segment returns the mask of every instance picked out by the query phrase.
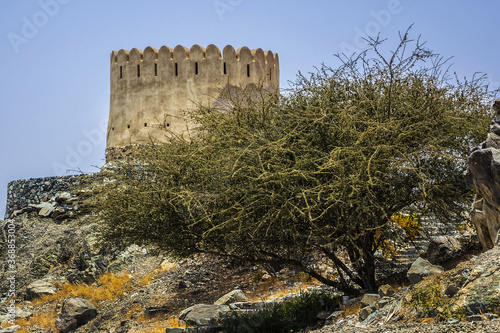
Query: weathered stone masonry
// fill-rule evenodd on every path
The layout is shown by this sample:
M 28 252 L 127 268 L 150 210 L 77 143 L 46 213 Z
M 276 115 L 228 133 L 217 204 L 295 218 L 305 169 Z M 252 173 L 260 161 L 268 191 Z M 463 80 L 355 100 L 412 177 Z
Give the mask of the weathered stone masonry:
M 271 91 L 279 87 L 279 61 L 277 53 L 244 47 L 235 50 L 230 44 L 221 51 L 214 45 L 209 45 L 206 49 L 196 44 L 190 49 L 180 45 L 172 49 L 164 45 L 158 50 L 148 46 L 144 51 L 138 49 L 113 51 L 111 55 L 110 74 L 110 109 L 106 148 L 148 143 L 153 139 L 160 142 L 165 142 L 166 133 L 165 129 L 177 134 L 183 134 L 188 127 L 181 111 L 193 108 L 198 104 L 209 105 L 218 99 L 221 91 L 230 87 L 245 89 L 250 84 Z
M 55 203 L 59 201 L 59 207 L 66 210 L 71 209 L 70 205 L 61 201 L 68 201 L 68 197 L 62 198 L 65 196 L 75 196 L 73 188 L 92 176 L 86 175 L 72 175 L 70 176 L 50 177 L 34 179 L 28 179 L 12 181 L 8 185 L 7 201 L 6 208 L 5 219 L 12 217 L 15 212 L 20 212 L 34 207 L 29 205 L 36 205 L 44 203 Z

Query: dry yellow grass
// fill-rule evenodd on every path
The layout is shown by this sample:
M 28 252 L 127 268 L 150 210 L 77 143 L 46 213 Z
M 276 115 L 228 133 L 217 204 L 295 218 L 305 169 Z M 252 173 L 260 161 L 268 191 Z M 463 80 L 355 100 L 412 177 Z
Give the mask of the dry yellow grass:
M 66 283 L 60 285 L 61 290 L 52 295 L 47 295 L 41 298 L 34 300 L 32 304 L 40 305 L 55 301 L 59 301 L 71 297 L 83 297 L 93 302 L 99 302 L 105 300 L 113 300 L 119 297 L 123 296 L 124 292 L 131 289 L 130 283 L 131 277 L 127 272 L 116 275 L 108 272 L 102 275 L 97 282 L 90 286 L 85 284 L 77 285 Z
M 178 317 L 172 316 L 168 318 L 166 324 L 167 325 L 166 327 L 178 328 L 179 327 L 183 328 L 187 326 L 177 318 Z
M 162 272 L 169 271 L 179 268 L 178 264 L 170 262 L 169 262 L 166 260 L 162 262 L 158 271 Z
M 286 286 L 280 281 L 276 278 L 271 278 L 263 283 L 258 289 L 256 295 L 249 297 L 249 301 L 264 301 L 266 300 L 284 296 L 290 293 L 298 293 L 308 288 L 308 287 L 320 285 L 321 283 L 315 279 L 301 279 L 302 283 L 298 287 L 294 288 L 290 288 Z
M 170 271 L 179 268 L 179 267 L 176 263 L 172 263 L 165 260 L 160 265 L 160 267 L 151 272 L 144 276 L 138 281 L 138 285 L 140 286 L 144 286 L 149 284 L 159 273 Z
M 142 313 L 136 321 L 141 322 L 143 327 L 148 327 L 145 329 L 139 329 L 141 330 L 134 329 L 129 332 L 132 333 L 164 333 L 166 327 L 172 327 L 174 328 L 179 327 L 183 328 L 187 326 L 184 323 L 180 322 L 178 318 L 173 316 L 169 317 L 166 322 L 163 318 L 149 318 Z
M 31 317 L 27 319 L 19 319 L 15 321 L 15 324 L 20 326 L 21 328 L 17 333 L 26 333 L 28 332 L 26 328 L 29 327 L 33 328 L 35 326 L 40 329 L 50 329 L 54 332 L 58 332 L 57 331 L 55 324 L 57 317 L 57 311 L 50 311 L 52 312 L 47 312 L 36 314 Z
M 134 304 L 129 310 L 126 316 L 128 319 L 132 319 L 132 318 L 137 312 L 142 311 L 143 308 L 142 307 L 140 304 Z
M 149 323 L 147 328 L 135 329 L 130 330 L 129 333 L 164 333 L 165 331 L 165 322 L 163 321 L 159 321 L 155 322 Z
M 145 286 L 149 284 L 153 279 L 157 273 L 154 271 L 144 276 L 139 280 L 137 284 L 140 286 Z

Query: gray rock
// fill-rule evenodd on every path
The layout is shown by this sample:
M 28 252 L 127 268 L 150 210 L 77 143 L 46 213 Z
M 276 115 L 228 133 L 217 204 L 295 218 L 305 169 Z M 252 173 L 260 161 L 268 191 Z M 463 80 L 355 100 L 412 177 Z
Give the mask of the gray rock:
M 184 328 L 166 328 L 166 333 L 185 333 L 186 331 L 186 329 Z
M 465 177 L 467 185 L 475 191 L 476 197 L 471 215 L 471 219 L 476 228 L 479 239 L 484 248 L 489 249 L 493 247 L 500 227 L 500 150 L 483 145 L 483 147 L 473 152 L 468 159 L 468 170 Z
M 388 284 L 380 286 L 378 290 L 378 295 L 379 293 L 380 297 L 384 297 L 386 296 L 390 297 L 394 295 L 394 289 L 389 285 Z
M 371 307 L 367 306 L 365 307 L 363 307 L 359 312 L 359 319 L 360 321 L 364 321 L 374 310 Z
M 62 333 L 69 332 L 79 327 L 84 325 L 97 316 L 97 308 L 89 301 L 85 299 L 81 298 L 69 298 L 64 301 L 62 308 L 61 313 L 59 317 L 56 321 L 56 326 L 58 330 Z
M 32 312 L 22 310 L 21 308 L 16 307 L 15 310 L 15 317 L 17 318 L 24 319 L 28 318 L 32 316 Z
M 265 303 L 263 302 L 236 302 L 234 303 L 230 303 L 229 305 L 232 310 L 260 310 L 264 308 L 265 307 Z
M 498 261 L 500 254 L 500 247 L 497 246 L 490 250 L 480 254 L 477 258 L 472 261 L 473 268 L 469 272 L 467 280 L 454 297 L 456 299 L 455 304 L 456 307 L 464 307 L 470 312 L 475 314 L 488 312 L 489 305 L 500 298 L 500 271 Z
M 64 202 L 72 198 L 72 195 L 68 192 L 62 192 L 57 194 L 55 198 L 56 202 L 60 203 L 63 202 Z
M 473 322 L 489 320 L 493 320 L 498 318 L 497 314 L 485 313 L 483 314 L 478 314 L 467 316 L 466 320 L 469 322 Z
M 220 325 L 222 319 L 231 311 L 229 305 L 213 305 L 197 304 L 182 311 L 179 316 L 179 320 L 184 321 L 187 325 L 194 326 L 216 326 Z
M 331 314 L 328 318 L 325 319 L 329 320 L 334 321 L 343 316 L 344 315 L 344 311 L 336 311 L 332 313 Z
M 385 307 L 386 305 L 391 303 L 393 300 L 393 298 L 385 296 L 385 297 L 382 298 L 378 303 L 378 307 L 381 308 Z
M 448 324 L 456 324 L 460 322 L 456 319 L 454 318 L 449 318 L 447 321 Z
M 42 203 L 38 205 L 40 209 L 38 215 L 44 217 L 50 217 L 50 216 L 54 211 L 56 207 L 56 204 L 54 203 Z
M 426 277 L 433 275 L 442 273 L 445 270 L 441 266 L 433 265 L 427 260 L 422 258 L 418 258 L 412 265 L 408 271 L 407 276 L 411 284 L 415 284 L 421 281 Z
M 17 325 L 13 325 L 15 326 L 6 327 L 8 328 L 2 329 L 1 328 L 0 333 L 14 333 L 18 332 L 21 328 L 21 326 Z
M 50 295 L 54 294 L 58 290 L 57 289 L 54 285 L 50 279 L 41 279 L 43 280 L 38 280 L 33 282 L 26 287 L 26 294 L 29 300 L 30 299 L 40 298 L 46 295 Z
M 427 251 L 427 259 L 433 264 L 437 264 L 445 261 L 451 259 L 460 255 L 462 251 L 462 247 L 459 241 L 455 237 L 451 236 L 439 236 L 432 238 Z
M 361 306 L 362 308 L 367 306 L 371 303 L 377 302 L 382 298 L 377 294 L 366 294 L 362 297 L 361 302 Z
M 242 290 L 234 290 L 220 298 L 213 304 L 218 305 L 228 305 L 232 303 L 241 302 L 247 302 L 248 300 L 245 294 Z
M 456 285 L 452 284 L 448 285 L 444 292 L 447 296 L 452 297 L 460 290 Z
M 477 314 L 477 315 L 466 316 L 468 317 L 466 319 L 468 322 L 472 322 L 483 321 L 484 319 L 482 315 Z
M 321 312 L 317 314 L 316 318 L 320 320 L 324 320 L 328 318 L 331 314 L 330 312 L 326 311 L 321 311 Z
M 52 218 L 57 218 L 63 216 L 66 212 L 64 208 L 62 207 L 58 207 L 54 209 L 50 216 Z

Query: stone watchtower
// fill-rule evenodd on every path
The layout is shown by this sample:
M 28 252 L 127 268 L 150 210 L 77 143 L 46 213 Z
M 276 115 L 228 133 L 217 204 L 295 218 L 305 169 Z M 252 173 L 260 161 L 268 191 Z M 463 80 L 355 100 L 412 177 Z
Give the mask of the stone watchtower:
M 215 101 L 223 88 L 232 86 L 243 89 L 251 83 L 269 90 L 277 89 L 279 85 L 279 62 L 278 55 L 261 49 L 250 49 L 243 47 L 237 50 L 228 45 L 221 51 L 215 45 L 209 45 L 206 49 L 197 45 L 189 49 L 179 45 L 173 49 L 163 45 L 159 50 L 149 47 L 143 51 L 138 49 L 114 51 L 111 54 L 111 88 L 110 111 L 107 136 L 107 150 L 116 147 L 148 143 L 152 140 L 161 142 L 166 140 L 165 127 L 175 133 L 182 133 L 187 130 L 186 122 L 182 116 L 182 111 L 193 107 L 198 103 L 209 105 Z

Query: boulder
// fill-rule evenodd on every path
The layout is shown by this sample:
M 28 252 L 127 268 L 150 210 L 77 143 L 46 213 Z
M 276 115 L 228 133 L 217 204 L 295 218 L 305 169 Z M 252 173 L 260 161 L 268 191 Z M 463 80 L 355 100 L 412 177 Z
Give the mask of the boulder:
M 492 249 L 481 254 L 472 260 L 472 268 L 464 284 L 454 296 L 456 300 L 455 305 L 458 308 L 465 307 L 469 313 L 474 314 L 489 313 L 491 304 L 495 304 L 500 298 L 500 268 L 498 262 L 500 255 L 500 247 L 497 246 Z
M 497 319 L 499 317 L 495 314 L 487 313 L 483 314 L 478 314 L 465 317 L 467 318 L 465 319 L 469 322 L 475 322 L 489 320 Z
M 15 333 L 21 330 L 21 326 L 17 325 L 14 325 L 0 330 L 0 333 Z
M 74 196 L 71 193 L 67 192 L 59 192 L 61 193 L 57 193 L 55 197 L 56 202 L 60 203 L 63 202 L 64 202 L 72 198 Z
M 359 312 L 359 319 L 360 321 L 364 321 L 374 310 L 371 307 L 367 306 L 365 307 L 363 307 Z
M 458 256 L 461 254 L 462 250 L 461 244 L 455 237 L 451 236 L 438 236 L 431 239 L 427 252 L 427 259 L 433 264 L 438 264 Z
M 97 308 L 89 301 L 85 299 L 81 298 L 70 298 L 65 300 L 64 301 L 60 315 L 56 322 L 56 326 L 60 333 L 64 333 L 72 331 L 79 327 L 84 325 L 97 316 Z
M 179 320 L 183 321 L 189 326 L 219 326 L 221 322 L 231 310 L 228 305 L 213 305 L 197 304 L 182 311 L 179 316 Z
M 242 290 L 234 290 L 229 293 L 226 294 L 213 303 L 216 305 L 228 305 L 232 303 L 241 302 L 247 302 L 248 300 L 245 294 Z
M 57 290 L 52 281 L 53 280 L 47 279 L 41 279 L 43 280 L 38 280 L 33 282 L 26 287 L 26 294 L 28 299 L 31 299 L 40 298 L 46 295 L 50 295 L 54 294 Z
M 228 304 L 232 310 L 260 310 L 264 309 L 265 305 L 265 302 L 237 302 L 233 303 Z
M 407 276 L 411 284 L 415 284 L 421 281 L 426 277 L 433 275 L 442 273 L 445 270 L 441 266 L 433 265 L 427 260 L 423 258 L 418 258 L 411 266 L 407 273 Z
M 42 202 L 44 203 L 32 205 L 31 206 L 36 208 L 39 209 L 38 215 L 44 217 L 50 217 L 50 216 L 54 211 L 56 207 L 56 204 L 54 203 Z
M 382 297 L 390 297 L 394 295 L 394 290 L 391 285 L 386 284 L 379 287 L 378 292 L 379 296 Z
M 28 311 L 26 311 L 18 307 L 16 307 L 15 310 L 15 318 L 18 319 L 24 319 L 28 318 L 32 316 L 32 312 Z
M 490 249 L 495 245 L 500 227 L 500 121 L 500 99 L 494 102 L 493 108 L 497 114 L 490 128 L 490 132 L 487 138 L 468 158 L 468 169 L 465 176 L 466 183 L 476 194 L 471 215 L 471 219 L 476 228 L 479 240 L 485 249 Z
M 375 303 L 379 301 L 382 298 L 378 295 L 380 294 L 366 294 L 362 297 L 361 302 L 361 307 L 365 307 L 371 304 L 371 303 Z

